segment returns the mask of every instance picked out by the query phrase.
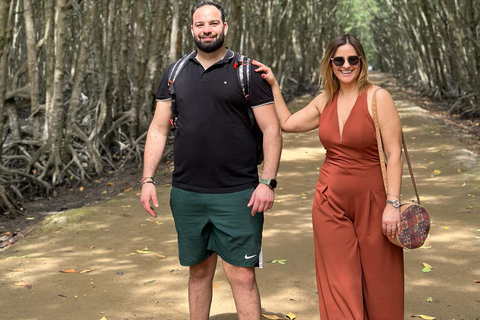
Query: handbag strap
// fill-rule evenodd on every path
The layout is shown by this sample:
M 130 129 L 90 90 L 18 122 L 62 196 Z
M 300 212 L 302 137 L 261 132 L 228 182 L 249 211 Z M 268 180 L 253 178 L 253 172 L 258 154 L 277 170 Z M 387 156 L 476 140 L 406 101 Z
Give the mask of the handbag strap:
M 377 108 L 376 103 L 376 92 L 382 88 L 378 88 L 373 92 L 372 105 L 372 110 L 375 129 L 378 149 L 381 167 L 383 180 L 386 193 L 388 192 L 387 185 L 387 178 L 385 157 L 383 149 L 383 146 L 380 131 L 378 120 Z M 410 160 L 404 135 L 402 129 L 402 144 L 410 175 L 414 189 L 417 199 L 418 204 L 421 204 L 419 195 Z

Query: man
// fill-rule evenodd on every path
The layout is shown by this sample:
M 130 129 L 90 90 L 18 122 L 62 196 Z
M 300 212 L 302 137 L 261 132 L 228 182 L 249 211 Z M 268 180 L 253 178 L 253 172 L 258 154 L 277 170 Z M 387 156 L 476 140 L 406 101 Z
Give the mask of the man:
M 274 199 L 274 190 L 281 149 L 281 131 L 274 107 L 271 89 L 258 73 L 251 71 L 251 85 L 248 102 L 244 97 L 237 76 L 233 52 L 223 46 L 228 29 L 223 10 L 219 4 L 209 1 L 201 1 L 192 8 L 191 32 L 197 47 L 196 55 L 191 55 L 175 82 L 176 102 L 175 112 L 178 119 L 174 145 L 174 168 L 170 203 L 178 235 L 179 258 L 181 265 L 190 267 L 189 290 L 190 319 L 207 320 L 209 316 L 212 297 L 212 284 L 218 256 L 222 258 L 224 271 L 231 286 L 238 314 L 240 320 L 261 320 L 260 298 L 253 269 L 261 263 L 261 245 L 263 225 L 263 213 L 272 207 Z M 153 179 L 163 153 L 171 125 L 168 119 L 173 118 L 168 87 L 170 67 L 164 73 L 157 92 L 157 103 L 154 118 L 149 128 L 145 149 L 141 201 L 146 211 L 155 218 L 156 214 L 150 204 L 159 207 Z M 256 161 L 256 141 L 251 129 L 247 108 L 252 108 L 257 122 L 263 133 L 264 165 L 259 185 Z

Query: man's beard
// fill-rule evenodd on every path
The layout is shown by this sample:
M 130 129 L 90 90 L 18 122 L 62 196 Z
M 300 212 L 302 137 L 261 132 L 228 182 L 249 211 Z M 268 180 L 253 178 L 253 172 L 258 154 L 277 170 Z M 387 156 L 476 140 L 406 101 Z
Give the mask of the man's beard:
M 224 41 L 224 33 L 222 32 L 223 33 L 219 34 L 214 42 L 206 43 L 201 41 L 199 37 L 194 37 L 194 41 L 200 51 L 202 51 L 206 53 L 210 53 L 214 52 L 223 47 Z

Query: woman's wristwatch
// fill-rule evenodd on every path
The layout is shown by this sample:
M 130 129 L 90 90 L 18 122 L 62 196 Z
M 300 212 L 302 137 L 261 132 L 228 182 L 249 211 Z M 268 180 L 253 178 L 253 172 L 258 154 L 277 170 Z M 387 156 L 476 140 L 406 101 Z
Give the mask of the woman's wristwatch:
M 398 208 L 400 207 L 400 203 L 399 200 L 395 199 L 396 200 L 386 200 L 387 205 L 388 204 L 391 204 L 394 208 Z

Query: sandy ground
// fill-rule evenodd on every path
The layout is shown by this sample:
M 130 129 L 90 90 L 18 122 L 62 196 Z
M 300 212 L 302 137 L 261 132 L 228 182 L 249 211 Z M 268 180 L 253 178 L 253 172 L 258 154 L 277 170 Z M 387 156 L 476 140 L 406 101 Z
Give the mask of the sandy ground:
M 169 207 L 169 170 L 161 173 L 164 182 L 157 187 L 160 205 L 158 219 L 151 219 L 140 206 L 138 189 L 122 193 L 107 202 L 47 216 L 43 222 L 32 229 L 24 239 L 0 253 L 0 319 L 24 320 L 65 319 L 73 320 L 162 319 L 188 319 L 187 286 L 188 269 L 180 266 L 177 259 L 176 235 Z M 473 280 L 480 280 L 480 157 L 468 149 L 464 137 L 427 111 L 415 105 L 406 94 L 384 79 L 377 80 L 392 93 L 400 113 L 423 203 L 432 214 L 431 234 L 424 249 L 405 252 L 406 288 L 405 319 L 411 319 L 411 315 L 429 315 L 437 319 L 480 320 L 480 284 Z M 296 315 L 298 320 L 318 319 L 311 223 L 311 206 L 316 182 L 325 151 L 320 144 L 316 132 L 301 134 L 284 134 L 284 147 L 274 208 L 266 214 L 263 249 L 265 260 L 285 260 L 284 264 L 268 263 L 256 272 L 262 299 L 263 313 L 283 318 L 288 312 Z M 214 281 L 211 320 L 237 319 L 231 292 L 219 263 Z M 405 167 L 403 199 L 413 199 L 413 190 Z M 424 262 L 433 267 L 429 273 L 422 272 Z M 308 102 L 311 97 L 295 100 L 299 105 Z M 73 269 L 73 274 L 59 271 Z M 136 186 L 139 177 L 132 176 Z

